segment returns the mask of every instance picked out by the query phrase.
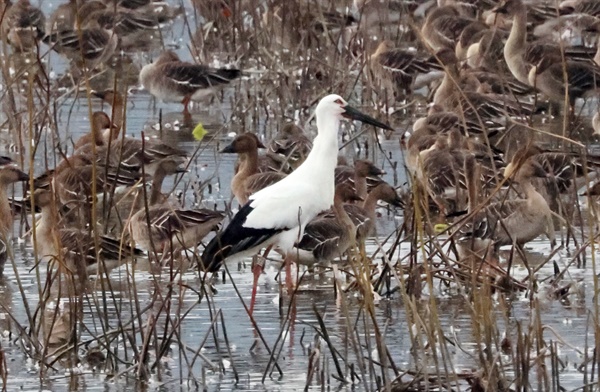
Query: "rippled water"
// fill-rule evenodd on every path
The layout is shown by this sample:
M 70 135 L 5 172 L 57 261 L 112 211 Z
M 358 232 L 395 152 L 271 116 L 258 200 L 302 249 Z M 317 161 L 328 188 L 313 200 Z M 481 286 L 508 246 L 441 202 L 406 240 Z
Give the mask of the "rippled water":
M 27 238 L 14 243 L 14 265 L 7 265 L 5 277 L 0 286 L 0 328 L 9 377 L 9 390 L 107 390 L 204 388 L 191 381 L 196 380 L 209 390 L 299 390 L 304 388 L 308 372 L 310 351 L 319 325 L 315 308 L 323 318 L 334 347 L 352 364 L 378 357 L 372 330 L 364 330 L 364 310 L 358 295 L 335 295 L 332 272 L 304 278 L 292 309 L 292 327 L 285 326 L 290 297 L 280 294 L 277 263 L 268 263 L 266 273 L 261 277 L 254 318 L 268 348 L 263 345 L 242 303 L 249 303 L 252 281 L 249 259 L 245 265 L 230 265 L 231 279 L 213 281 L 215 294 L 198 304 L 201 281 L 196 271 L 174 276 L 175 287 L 167 285 L 172 270 L 157 271 L 142 260 L 134 266 L 125 266 L 112 273 L 109 281 L 96 280 L 84 297 L 81 340 L 85 341 L 133 320 L 137 328 L 155 320 L 157 333 L 176 331 L 159 366 L 155 368 L 148 384 L 137 381 L 138 375 L 121 362 L 115 367 L 119 377 L 96 370 L 85 361 L 77 364 L 60 361 L 41 372 L 38 362 L 24 354 L 23 341 L 17 337 L 29 325 L 28 316 L 38 304 L 40 288 L 31 245 Z M 252 122 L 232 118 L 239 90 L 231 89 L 224 92 L 221 100 L 194 110 L 194 123 L 202 122 L 210 133 L 201 143 L 194 140 L 188 127 L 182 125 L 181 104 L 156 103 L 143 91 L 132 89 L 128 99 L 127 134 L 166 140 L 197 154 L 183 180 L 176 185 L 186 203 L 201 202 L 224 210 L 230 201 L 230 184 L 235 156 L 216 153 L 239 131 L 256 130 L 267 139 L 277 126 L 264 118 L 253 128 Z M 508 299 L 494 293 L 494 314 L 498 330 L 513 335 L 518 327 L 526 330 L 536 324 L 534 309 L 539 309 L 546 341 L 556 341 L 562 366 L 559 378 L 562 386 L 571 389 L 583 386 L 582 365 L 586 348 L 590 357 L 593 345 L 594 287 L 593 259 L 588 249 L 586 269 L 570 264 L 574 248 L 557 253 L 552 259 L 561 271 L 570 266 L 559 285 L 571 285 L 569 300 L 557 299 L 550 280 L 554 273 L 551 261 L 535 272 L 541 282 L 535 295 L 525 290 Z M 426 324 L 434 307 L 448 341 L 447 372 L 478 372 L 477 326 L 473 325 L 474 313 L 466 294 L 436 283 L 416 303 L 418 313 Z M 396 367 L 400 369 L 418 369 L 436 375 L 436 356 L 430 346 L 414 350 L 410 334 L 416 327 L 415 320 L 409 320 L 402 296 L 397 292 L 378 301 L 375 310 L 378 327 L 385 329 L 385 342 Z M 68 94 L 57 110 L 59 141 L 63 146 L 89 130 L 88 100 Z M 396 134 L 389 140 L 380 137 L 382 151 L 375 148 L 371 136 L 368 152 L 349 147 L 344 151 L 347 156 L 369 157 L 388 172 L 384 178 L 398 187 L 406 181 L 401 170 L 394 171 L 392 165 L 403 161 Z M 361 381 L 345 384 L 326 375 L 337 372 L 329 349 L 321 342 L 326 378 L 322 384 L 313 381 L 312 390 L 322 389 L 322 385 L 338 390 L 375 390 L 376 370 L 361 376 Z M 378 240 L 372 239 L 367 245 L 367 254 L 374 254 L 377 244 L 403 224 L 401 213 L 382 208 L 378 226 Z M 550 250 L 548 242 L 540 239 L 526 246 L 529 267 L 534 269 L 546 260 Z M 48 132 L 44 137 L 47 149 L 36 154 L 36 172 L 42 172 L 54 156 L 52 135 Z M 185 29 L 180 19 L 165 39 L 166 45 L 181 45 Z M 516 263 L 511 274 L 524 282 L 528 272 L 521 263 Z M 391 261 L 403 260 L 410 251 L 410 243 L 404 242 Z M 163 336 L 149 337 L 150 362 Z M 278 354 L 277 363 L 282 373 L 269 366 L 273 347 Z M 116 339 L 111 343 L 120 347 L 120 357 L 131 360 L 133 353 L 122 353 L 123 341 Z M 53 70 L 58 76 L 64 64 L 53 55 Z M 361 345 L 356 352 L 348 335 L 354 331 Z M 210 329 L 215 313 L 219 311 L 218 326 L 216 335 Z M 165 328 L 166 314 L 181 324 Z M 81 359 L 98 343 L 79 348 Z M 145 343 L 139 331 L 133 343 L 139 348 Z M 134 59 L 145 64 L 150 57 L 139 55 Z M 102 108 L 96 100 L 92 100 L 92 111 Z M 532 390 L 539 385 L 532 370 Z M 242 88 L 252 88 L 250 79 L 242 82 Z M 139 319 L 133 315 L 149 306 Z M 161 300 L 161 295 L 171 295 L 171 301 Z M 14 233 L 23 233 L 18 224 Z M 495 353 L 507 362 L 508 357 Z M 344 375 L 349 369 L 342 364 Z M 56 5 L 45 4 L 48 10 Z M 171 309 L 160 308 L 168 303 Z

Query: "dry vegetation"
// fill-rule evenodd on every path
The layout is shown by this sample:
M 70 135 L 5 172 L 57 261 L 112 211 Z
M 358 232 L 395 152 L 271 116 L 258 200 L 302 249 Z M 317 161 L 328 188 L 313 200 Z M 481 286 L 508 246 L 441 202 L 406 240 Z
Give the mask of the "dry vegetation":
M 423 22 L 405 10 L 400 24 L 370 26 L 355 22 L 344 28 L 326 23 L 328 10 L 349 10 L 353 5 L 322 1 L 321 8 L 290 2 L 248 0 L 227 2 L 195 0 L 175 22 L 185 34 L 181 50 L 203 63 L 231 63 L 247 72 L 245 77 L 213 98 L 209 107 L 223 107 L 222 124 L 196 145 L 190 168 L 202 164 L 228 132 L 254 131 L 267 139 L 290 118 L 307 127 L 315 104 L 324 95 L 333 91 L 397 129 L 396 133 L 376 136 L 370 129 L 343 128 L 347 155 L 369 158 L 381 164 L 405 196 L 405 211 L 386 210 L 387 216 L 401 215 L 400 224 L 324 272 L 331 286 L 326 295 L 335 300 L 335 311 L 315 300 L 310 321 L 296 320 L 297 300 L 313 294 L 298 289 L 289 295 L 281 288 L 278 319 L 267 331 L 249 312 L 247 295 L 236 288 L 236 265 L 230 265 L 216 279 L 193 270 L 203 246 L 186 253 L 187 262 L 139 270 L 133 262 L 89 280 L 60 256 L 49 262 L 38 260 L 26 231 L 37 223 L 24 212 L 14 232 L 27 240 L 25 251 L 17 242 L 11 243 L 3 285 L 12 292 L 12 302 L 0 302 L 6 332 L 0 348 L 0 375 L 4 389 L 17 389 L 7 353 L 29 357 L 40 381 L 62 373 L 74 380 L 80 371 L 92 373 L 91 380 L 155 382 L 207 390 L 219 385 L 207 381 L 220 373 L 242 385 L 247 381 L 232 347 L 237 346 L 236 326 L 240 318 L 249 319 L 254 331 L 256 357 L 243 355 L 241 361 L 257 361 L 263 370 L 262 382 L 279 379 L 284 387 L 290 375 L 286 370 L 288 341 L 302 327 L 301 347 L 305 348 L 306 386 L 339 389 L 350 384 L 361 390 L 415 391 L 426 390 L 518 391 L 533 390 L 597 390 L 600 371 L 596 354 L 600 339 L 600 315 L 597 294 L 596 236 L 595 204 L 573 191 L 565 205 L 574 210 L 569 218 L 556 218 L 559 248 L 543 247 L 543 259 L 531 263 L 531 254 L 519 246 L 502 253 L 499 265 L 458 258 L 455 233 L 470 217 L 457 217 L 453 226 L 430 205 L 427 194 L 413 180 L 404 185 L 404 161 L 391 157 L 391 148 L 411 126 L 426 110 L 427 98 L 415 92 L 400 99 L 378 79 L 370 65 L 370 56 L 382 39 L 423 47 L 418 28 Z M 43 43 L 28 53 L 18 53 L 4 40 L 1 51 L 0 126 L 7 151 L 34 177 L 72 153 L 71 110 L 81 116 L 80 102 L 87 102 L 89 119 L 96 104 L 91 91 L 111 88 L 127 94 L 137 83 L 138 68 L 149 59 L 140 53 L 126 53 L 97 70 L 75 72 L 67 66 L 58 74 L 60 59 Z M 540 135 L 556 131 L 550 125 L 540 130 L 541 118 L 528 118 L 525 127 L 552 145 L 570 149 L 585 144 L 580 124 L 588 119 L 577 114 L 550 121 L 559 129 L 557 139 Z M 548 301 L 583 309 L 586 333 L 574 341 L 567 328 L 559 331 L 545 324 Z M 197 182 L 184 177 L 174 184 L 186 202 L 195 206 L 220 195 L 213 188 L 229 179 L 218 173 Z M 225 314 L 216 288 L 233 287 L 239 302 L 237 315 Z M 470 341 L 459 341 L 447 314 L 457 311 L 470 322 Z M 153 53 L 172 43 L 171 24 L 162 25 Z M 206 317 L 202 336 L 186 337 L 200 314 Z M 565 349 L 578 354 L 580 360 L 573 366 L 561 353 Z M 13 187 L 16 195 L 34 192 L 33 181 L 23 188 Z M 88 228 L 97 242 L 104 229 L 92 225 Z M 514 317 L 514 303 L 527 304 L 527 310 Z M 584 271 L 586 288 L 569 270 Z M 525 266 L 526 272 L 511 277 L 511 266 Z M 311 272 L 298 269 L 298 281 L 303 283 Z M 35 258 L 30 271 L 23 268 L 24 258 Z M 409 351 L 398 351 L 398 339 L 405 339 Z M 228 200 L 216 200 L 217 207 L 231 207 Z M 570 374 L 569 388 L 562 388 L 565 373 Z M 139 133 L 125 121 L 124 131 Z M 581 209 L 583 199 L 592 208 Z M 467 358 L 465 367 L 456 358 Z M 126 235 L 112 234 L 126 242 Z M 215 167 L 221 157 L 214 153 Z M 164 119 L 155 117 L 161 128 Z

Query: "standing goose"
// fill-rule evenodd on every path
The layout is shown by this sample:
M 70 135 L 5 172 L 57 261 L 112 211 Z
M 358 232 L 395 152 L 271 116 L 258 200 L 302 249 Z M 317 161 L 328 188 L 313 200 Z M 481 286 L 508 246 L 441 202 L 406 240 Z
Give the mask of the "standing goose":
M 491 251 L 494 256 L 497 252 L 499 247 L 505 245 L 516 245 L 520 246 L 536 238 L 542 233 L 546 233 L 554 247 L 554 230 L 551 210 L 543 196 L 535 189 L 531 182 L 532 177 L 546 177 L 546 172 L 541 166 L 524 155 L 524 150 L 520 150 L 505 169 L 504 174 L 505 178 L 511 178 L 520 185 L 525 197 L 513 200 L 495 202 L 483 207 L 479 210 L 471 211 L 460 230 L 462 236 L 459 242 L 459 255 L 468 255 L 474 253 L 481 257 Z M 475 210 L 475 205 L 477 182 L 477 165 L 471 161 L 467 161 L 467 168 L 471 201 L 469 205 L 469 210 Z
M 205 209 L 184 209 L 174 206 L 163 198 L 161 191 L 163 181 L 165 176 L 181 172 L 179 160 L 171 158 L 165 158 L 159 162 L 154 173 L 147 209 L 143 202 L 142 195 L 138 195 L 139 205 L 140 210 L 132 216 L 130 223 L 130 230 L 132 238 L 136 245 L 149 252 L 160 253 L 164 255 L 170 250 L 174 253 L 197 246 L 207 234 L 215 229 L 224 217 L 221 212 Z
M 236 137 L 230 144 L 220 151 L 222 153 L 236 153 L 239 155 L 240 165 L 238 170 L 232 179 L 231 184 L 231 190 L 240 205 L 245 205 L 252 194 L 283 179 L 286 175 L 282 173 L 273 171 L 259 172 L 259 161 L 258 148 L 264 147 L 253 133 L 245 133 Z
M 295 263 L 306 265 L 311 267 L 318 263 L 324 263 L 332 261 L 335 257 L 340 257 L 356 243 L 356 226 L 344 208 L 344 202 L 363 201 L 355 192 L 350 184 L 344 183 L 336 186 L 333 207 L 333 215 L 317 216 L 307 224 L 302 238 L 290 253 L 292 259 Z
M 394 187 L 385 182 L 381 181 L 378 185 L 371 189 L 361 208 L 358 204 L 348 204 L 344 205 L 344 209 L 356 227 L 356 240 L 359 245 L 363 246 L 366 239 L 373 234 L 374 229 L 377 216 L 376 210 L 378 201 L 382 201 L 396 207 L 403 207 L 403 201 L 398 195 Z
M 302 237 L 306 224 L 321 212 L 331 207 L 334 196 L 334 172 L 337 161 L 338 147 L 338 133 L 340 122 L 343 118 L 359 120 L 391 131 L 390 127 L 350 107 L 344 99 L 337 95 L 328 95 L 319 102 L 315 111 L 318 133 L 313 143 L 313 148 L 302 165 L 284 179 L 252 195 L 247 203 L 237 213 L 227 227 L 208 244 L 201 258 L 203 270 L 212 272 L 217 271 L 225 260 L 233 257 L 240 258 L 256 254 L 261 248 L 275 244 L 286 254 L 292 249 L 295 242 Z
M 111 138 L 114 133 L 113 125 L 108 115 L 100 110 L 92 114 L 91 124 L 92 128 L 91 132 L 80 137 L 74 145 L 75 150 L 92 143 L 98 146 L 104 145 L 108 138 Z
M 582 55 L 580 51 L 576 50 L 572 53 L 569 52 L 569 48 L 562 48 L 558 43 L 542 41 L 527 42 L 527 9 L 522 0 L 503 0 L 494 10 L 494 12 L 508 15 L 513 17 L 513 22 L 509 36 L 504 47 L 504 57 L 509 69 L 516 79 L 523 83 L 529 83 L 529 73 L 532 66 L 537 64 L 544 58 L 549 56 L 555 59 L 562 58 L 563 54 L 567 58 L 576 58 Z M 590 56 L 584 53 L 584 59 Z
M 181 102 L 184 106 L 184 114 L 189 115 L 189 105 L 191 101 L 199 101 L 210 95 L 213 89 L 228 84 L 233 80 L 241 76 L 241 71 L 237 69 L 213 68 L 203 65 L 181 61 L 176 53 L 170 50 L 162 53 L 155 62 L 144 66 L 140 73 L 140 80 L 145 89 L 158 99 L 171 102 Z

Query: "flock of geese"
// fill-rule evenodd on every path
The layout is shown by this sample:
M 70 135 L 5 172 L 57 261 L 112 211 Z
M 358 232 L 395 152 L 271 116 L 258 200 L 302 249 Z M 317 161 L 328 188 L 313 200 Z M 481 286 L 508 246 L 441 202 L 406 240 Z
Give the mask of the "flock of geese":
M 548 151 L 533 143 L 528 121 L 547 109 L 545 99 L 571 121 L 575 118 L 580 100 L 594 93 L 600 85 L 600 51 L 586 45 L 587 34 L 600 28 L 600 3 L 593 0 L 567 0 L 558 5 L 528 4 L 521 0 L 436 1 L 396 0 L 384 1 L 354 1 L 351 14 L 314 11 L 341 29 L 370 28 L 379 21 L 372 16 L 383 11 L 416 22 L 414 49 L 385 40 L 376 44 L 372 53 L 364 53 L 368 79 L 377 93 L 400 101 L 426 86 L 430 89 L 429 114 L 414 121 L 411 132 L 400 137 L 416 205 L 422 201 L 427 213 L 439 213 L 450 225 L 461 258 L 493 259 L 501 245 L 521 246 L 544 233 L 554 242 L 554 216 L 567 212 L 561 196 L 573 194 L 574 180 L 587 172 L 587 166 L 600 161 L 581 152 Z M 357 120 L 391 131 L 391 127 L 352 108 L 340 95 L 326 95 L 315 108 L 318 134 L 312 142 L 303 129 L 292 123 L 284 125 L 274 139 L 265 144 L 253 133 L 242 133 L 220 152 L 239 155 L 230 189 L 241 208 L 221 231 L 224 213 L 206 208 L 184 208 L 161 188 L 166 177 L 185 173 L 189 158 L 186 152 L 162 142 L 130 138 L 121 134 L 125 120 L 125 97 L 117 91 L 94 92 L 94 96 L 112 106 L 112 113 L 93 112 L 91 132 L 75 142 L 75 151 L 52 170 L 31 181 L 29 203 L 41 210 L 34 218 L 32 238 L 38 259 L 60 261 L 58 265 L 79 276 L 108 271 L 145 251 L 154 260 L 166 262 L 184 253 L 195 257 L 201 271 L 215 272 L 228 260 L 255 255 L 263 248 L 281 253 L 286 261 L 312 266 L 347 255 L 374 233 L 377 202 L 403 205 L 395 189 L 380 178 L 383 172 L 370 161 L 356 160 L 352 166 L 338 159 L 338 127 L 343 119 Z M 151 0 L 73 1 L 59 7 L 48 20 L 27 0 L 3 1 L 1 35 L 16 53 L 37 50 L 42 43 L 69 59 L 78 68 L 90 71 L 100 68 L 119 50 L 124 50 L 179 14 L 177 10 L 161 7 Z M 217 87 L 226 85 L 243 75 L 240 69 L 216 68 L 180 60 L 174 51 L 164 51 L 154 62 L 141 68 L 138 79 L 147 91 L 160 100 L 182 102 L 186 116 L 192 101 L 201 101 Z M 11 208 L 6 192 L 9 184 L 30 179 L 6 158 L 0 157 L 0 234 L 6 243 L 12 234 Z M 201 251 L 203 239 L 213 231 L 219 231 Z M 597 113 L 592 122 L 600 133 L 600 117 Z M 222 11 L 229 9 L 227 1 L 219 2 Z M 582 45 L 571 45 L 577 35 Z M 270 11 L 282 13 L 282 4 Z

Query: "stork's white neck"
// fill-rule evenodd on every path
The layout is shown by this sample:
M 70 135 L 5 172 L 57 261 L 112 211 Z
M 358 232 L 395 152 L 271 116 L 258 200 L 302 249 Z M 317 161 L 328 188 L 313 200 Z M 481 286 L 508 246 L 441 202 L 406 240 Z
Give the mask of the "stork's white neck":
M 313 143 L 313 147 L 303 164 L 295 171 L 291 174 L 299 173 L 296 175 L 309 179 L 312 183 L 316 184 L 330 205 L 333 205 L 334 189 L 334 171 L 337 163 L 338 147 L 338 133 L 340 122 L 336 116 L 328 115 L 317 116 L 317 125 L 319 132 Z

